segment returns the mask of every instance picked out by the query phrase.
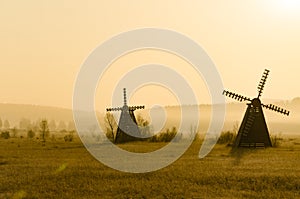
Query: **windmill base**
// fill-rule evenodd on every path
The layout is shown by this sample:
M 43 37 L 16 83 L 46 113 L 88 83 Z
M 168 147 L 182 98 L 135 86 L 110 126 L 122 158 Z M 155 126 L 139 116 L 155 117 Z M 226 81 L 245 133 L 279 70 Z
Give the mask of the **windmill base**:
M 272 145 L 268 130 L 264 116 L 263 111 L 260 105 L 256 106 L 255 106 L 251 103 L 252 104 L 248 104 L 248 106 L 237 136 L 234 145 L 234 147 L 240 147 L 257 148 L 261 148 L 272 147 Z
M 240 143 L 239 147 L 252 148 L 265 148 L 265 143 Z

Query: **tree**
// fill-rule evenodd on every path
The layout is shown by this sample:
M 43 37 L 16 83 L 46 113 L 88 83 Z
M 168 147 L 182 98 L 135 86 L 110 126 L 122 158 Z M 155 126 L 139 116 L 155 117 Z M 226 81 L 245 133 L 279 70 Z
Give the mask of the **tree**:
M 190 127 L 189 138 L 191 140 L 198 139 L 197 133 L 198 131 L 196 126 L 195 125 L 191 125 Z
M 108 112 L 107 112 L 104 119 L 105 124 L 106 128 L 106 136 L 112 141 L 114 141 L 115 136 L 114 135 L 116 134 L 114 133 L 117 128 L 117 124 L 114 118 L 113 114 L 112 114 Z
M 68 125 L 68 129 L 67 127 L 68 131 L 74 131 L 75 129 L 75 125 L 73 121 L 69 121 Z
M 2 134 L 0 136 L 5 139 L 6 139 L 10 138 L 10 134 L 9 131 L 5 131 L 0 133 Z
M 2 127 L 2 119 L 0 117 L 0 130 Z
M 142 135 L 145 136 L 150 136 L 151 132 L 150 128 L 149 121 L 145 120 L 141 115 L 137 115 L 137 124 L 139 128 Z
M 17 135 L 18 131 L 16 127 L 13 127 L 11 131 L 13 136 L 13 137 L 17 137 Z
M 19 123 L 19 128 L 22 129 L 30 129 L 31 127 L 31 121 L 29 119 L 23 118 L 22 118 Z
M 49 125 L 49 130 L 51 131 L 55 131 L 56 129 L 56 124 L 55 120 L 52 120 L 50 121 L 48 127 Z
M 59 131 L 62 130 L 66 130 L 66 125 L 64 121 L 60 121 L 57 128 Z
M 40 129 L 42 143 L 43 141 L 45 144 L 46 140 L 46 136 L 47 137 L 49 136 L 49 132 L 48 121 L 46 120 L 42 120 L 40 123 Z
M 5 129 L 9 129 L 10 128 L 10 124 L 8 120 L 5 120 L 4 123 L 4 127 Z
M 34 120 L 31 125 L 31 130 L 35 131 L 33 132 L 38 132 L 40 129 L 40 124 L 42 120 L 43 119 L 38 118 L 40 119 L 37 119 L 34 123 Z
M 35 132 L 32 130 L 28 130 L 27 133 L 27 137 L 29 138 L 33 138 L 35 136 Z

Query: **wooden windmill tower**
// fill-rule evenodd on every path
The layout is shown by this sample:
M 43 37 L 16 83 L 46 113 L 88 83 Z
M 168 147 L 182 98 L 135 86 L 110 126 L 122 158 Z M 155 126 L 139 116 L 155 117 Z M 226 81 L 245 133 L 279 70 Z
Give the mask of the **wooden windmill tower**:
M 267 78 L 269 74 L 269 70 L 265 69 L 260 82 L 258 86 L 258 96 L 252 99 L 224 90 L 223 95 L 230 97 L 239 101 L 248 101 L 247 105 L 247 109 L 234 144 L 234 147 L 271 147 L 272 145 L 269 134 L 265 119 L 263 112 L 262 107 L 275 111 L 288 116 L 290 112 L 281 108 L 271 104 L 267 105 L 261 104 L 260 97 L 264 88 L 265 83 Z
M 144 106 L 127 106 L 126 88 L 123 88 L 124 102 L 124 103 L 123 107 L 111 108 L 109 108 L 105 109 L 109 112 L 110 111 L 121 111 L 117 132 L 115 137 L 114 140 L 115 143 L 122 143 L 132 141 L 140 140 L 140 133 L 134 113 L 135 110 L 140 109 L 144 109 Z

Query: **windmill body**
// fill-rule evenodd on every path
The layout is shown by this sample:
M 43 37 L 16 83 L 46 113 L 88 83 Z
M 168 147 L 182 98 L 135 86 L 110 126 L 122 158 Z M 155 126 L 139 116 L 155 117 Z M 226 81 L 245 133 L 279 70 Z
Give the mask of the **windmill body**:
M 267 105 L 262 104 L 260 98 L 267 78 L 269 74 L 269 70 L 265 69 L 262 77 L 258 87 L 258 97 L 251 99 L 225 90 L 224 89 L 223 94 L 227 96 L 235 99 L 239 101 L 248 101 L 247 105 L 247 109 L 240 127 L 235 141 L 234 143 L 234 147 L 271 147 L 272 145 L 269 133 L 265 119 L 262 107 L 287 115 L 289 115 L 290 112 L 271 104 Z
M 133 141 L 140 140 L 140 133 L 134 113 L 135 110 L 140 109 L 144 109 L 144 106 L 128 106 L 127 103 L 126 94 L 126 90 L 124 87 L 123 91 L 124 97 L 124 103 L 123 107 L 113 108 L 107 108 L 107 111 L 121 111 L 118 127 L 114 140 L 115 143 L 123 143 Z
M 272 145 L 269 134 L 265 119 L 261 105 L 260 101 L 257 97 L 251 101 L 253 102 L 247 104 L 247 109 L 241 125 L 236 139 L 234 145 L 236 147 L 271 147 Z

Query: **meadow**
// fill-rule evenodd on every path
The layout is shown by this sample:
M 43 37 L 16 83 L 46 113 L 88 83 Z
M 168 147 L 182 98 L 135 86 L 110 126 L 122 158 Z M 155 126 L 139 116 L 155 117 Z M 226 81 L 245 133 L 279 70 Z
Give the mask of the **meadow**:
M 94 159 L 84 147 L 78 138 L 71 142 L 65 142 L 61 140 L 48 140 L 44 147 L 40 141 L 35 139 L 19 138 L 0 139 L 0 198 L 300 198 L 300 138 L 285 137 L 281 142 L 279 147 L 263 149 L 246 149 L 235 151 L 225 145 L 216 145 L 211 153 L 203 159 L 198 159 L 198 154 L 202 141 L 196 140 L 181 158 L 166 168 L 153 172 L 141 174 L 134 174 L 117 171 L 106 166 Z M 135 149 L 158 149 L 166 143 L 154 143 L 134 142 L 132 143 L 122 144 L 122 148 L 130 150 Z

